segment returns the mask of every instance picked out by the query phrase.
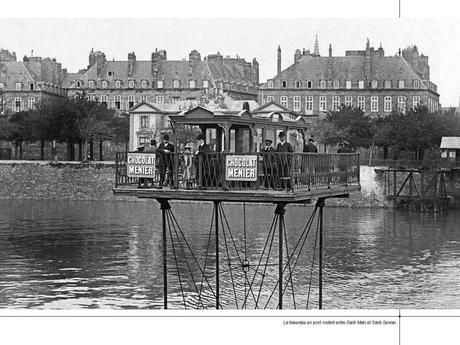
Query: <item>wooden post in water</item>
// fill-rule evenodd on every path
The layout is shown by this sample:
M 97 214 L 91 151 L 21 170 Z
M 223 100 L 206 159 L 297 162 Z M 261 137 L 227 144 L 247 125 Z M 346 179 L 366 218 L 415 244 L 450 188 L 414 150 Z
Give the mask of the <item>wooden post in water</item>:
M 318 202 L 319 210 L 319 263 L 319 309 L 322 309 L 322 277 L 323 255 L 323 214 L 324 198 L 319 198 L 317 204 Z
M 218 201 L 214 201 L 215 224 L 215 251 L 216 267 L 215 265 L 216 273 L 216 309 L 219 309 L 220 297 L 219 293 L 220 287 L 220 281 L 219 260 L 219 211 L 218 207 L 220 202 Z
M 283 233 L 284 225 L 285 203 L 278 203 L 275 212 L 279 217 L 279 254 L 278 252 L 279 258 L 279 270 L 278 285 L 279 295 L 278 297 L 279 301 L 278 303 L 279 309 L 283 309 Z
M 166 215 L 166 211 L 171 208 L 169 203 L 167 199 L 157 199 L 161 206 L 162 216 L 162 248 L 163 270 L 163 291 L 164 309 L 167 309 L 168 300 L 167 297 L 167 239 L 166 222 L 167 224 Z

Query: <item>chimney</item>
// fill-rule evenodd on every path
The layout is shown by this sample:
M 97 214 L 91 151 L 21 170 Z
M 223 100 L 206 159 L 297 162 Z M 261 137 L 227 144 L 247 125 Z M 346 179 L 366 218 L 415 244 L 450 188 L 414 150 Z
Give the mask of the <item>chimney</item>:
M 156 51 L 151 54 L 151 71 L 154 78 L 156 78 L 161 68 L 162 62 L 167 60 L 167 54 L 165 50 L 160 50 L 156 49 L 154 50 Z
M 252 78 L 251 78 L 253 82 L 257 85 L 259 84 L 259 64 L 255 57 L 252 62 Z
M 330 43 L 329 46 L 329 57 L 332 57 L 332 47 Z
M 248 102 L 246 101 L 244 102 L 243 103 L 242 109 L 249 112 L 250 110 L 250 106 Z
M 133 77 L 135 64 L 136 60 L 136 56 L 134 52 L 130 52 L 132 53 L 128 53 L 128 77 L 131 78 Z
M 281 72 L 281 50 L 280 46 L 278 46 L 277 57 L 277 74 L 278 76 Z
M 294 58 L 294 62 L 296 62 L 301 59 L 302 54 L 300 50 L 301 49 L 297 49 L 295 52 Z

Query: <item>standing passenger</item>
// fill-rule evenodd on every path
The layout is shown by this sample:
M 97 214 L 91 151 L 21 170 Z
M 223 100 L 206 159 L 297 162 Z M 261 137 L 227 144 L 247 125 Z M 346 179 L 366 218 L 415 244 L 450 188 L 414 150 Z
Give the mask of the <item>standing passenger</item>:
M 294 152 L 292 145 L 286 141 L 286 135 L 284 132 L 280 132 L 278 136 L 280 140 L 280 143 L 278 143 L 276 151 L 278 154 L 278 166 L 279 184 L 279 188 L 284 189 L 291 189 L 291 179 L 289 175 L 291 167 L 291 162 L 292 158 L 290 154 Z
M 277 151 L 272 146 L 272 139 L 265 139 L 265 146 L 262 152 L 263 162 L 264 184 L 264 188 L 275 188 L 276 164 L 276 159 L 273 153 Z
M 210 167 L 209 160 L 209 155 L 205 154 L 209 152 L 209 146 L 205 142 L 205 137 L 202 133 L 197 136 L 198 146 L 197 150 L 195 153 L 197 160 L 197 180 L 200 186 L 205 186 L 209 184 L 209 171 Z
M 163 137 L 163 142 L 158 146 L 157 150 L 160 154 L 160 162 L 161 160 L 160 167 L 160 189 L 164 185 L 166 172 L 168 171 L 167 182 L 170 186 L 174 186 L 173 175 L 173 168 L 174 158 L 173 160 L 174 147 L 169 141 L 169 135 L 165 134 Z
M 190 146 L 185 146 L 185 150 L 183 156 L 184 163 L 183 178 L 185 182 L 186 188 L 190 188 L 192 185 L 192 175 L 193 157 Z

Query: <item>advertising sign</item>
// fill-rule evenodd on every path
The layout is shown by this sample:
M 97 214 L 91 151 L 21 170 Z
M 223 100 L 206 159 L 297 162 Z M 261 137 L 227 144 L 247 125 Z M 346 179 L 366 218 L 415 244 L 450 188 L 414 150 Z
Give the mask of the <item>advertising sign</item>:
M 127 160 L 127 173 L 128 177 L 133 177 L 154 178 L 155 176 L 155 153 L 128 153 Z
M 227 155 L 225 160 L 226 181 L 257 181 L 257 156 L 253 155 Z

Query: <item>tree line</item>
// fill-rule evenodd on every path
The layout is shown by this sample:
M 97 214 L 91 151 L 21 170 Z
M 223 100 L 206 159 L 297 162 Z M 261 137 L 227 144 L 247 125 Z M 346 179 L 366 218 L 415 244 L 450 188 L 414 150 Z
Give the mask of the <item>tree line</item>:
M 76 160 L 76 154 L 75 146 L 79 146 L 78 160 L 92 159 L 93 141 L 99 141 L 101 150 L 103 141 L 124 141 L 127 146 L 129 133 L 129 120 L 127 115 L 116 116 L 114 110 L 107 108 L 106 104 L 100 103 L 96 100 L 90 100 L 86 93 L 82 92 L 71 98 L 66 97 L 49 100 L 37 105 L 36 109 L 17 112 L 11 115 L 0 118 L 0 140 L 11 142 L 19 152 L 19 159 L 22 159 L 22 146 L 24 142 L 40 142 L 42 161 L 45 155 L 45 143 L 54 141 L 67 144 L 67 160 Z
M 364 114 L 361 109 L 343 105 L 339 110 L 328 113 L 324 119 L 318 121 L 314 126 L 313 131 L 320 142 L 326 145 L 333 145 L 346 141 L 352 148 L 370 148 L 379 147 L 383 149 L 383 159 L 398 159 L 403 152 L 409 152 L 414 159 L 424 159 L 426 151 L 438 149 L 443 136 L 460 136 L 460 118 L 455 112 L 455 107 L 446 111 L 432 112 L 425 106 L 421 105 L 408 109 L 405 113 L 396 111 L 384 117 L 372 117 Z

